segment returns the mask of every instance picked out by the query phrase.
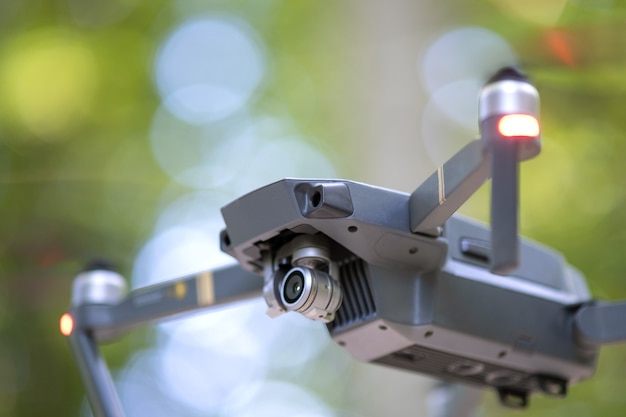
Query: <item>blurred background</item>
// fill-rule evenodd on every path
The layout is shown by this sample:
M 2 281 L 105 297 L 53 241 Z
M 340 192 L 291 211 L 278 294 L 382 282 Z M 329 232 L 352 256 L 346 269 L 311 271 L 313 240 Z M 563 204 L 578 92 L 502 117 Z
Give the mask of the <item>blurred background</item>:
M 441 163 L 477 135 L 477 89 L 500 65 L 522 65 L 542 95 L 543 153 L 522 165 L 521 228 L 524 235 L 556 248 L 587 275 L 593 295 L 607 299 L 626 298 L 626 134 L 626 3 L 619 0 L 483 0 L 447 1 L 425 0 L 258 1 L 178 0 L 0 0 L 0 417 L 90 416 L 82 386 L 66 342 L 58 330 L 58 318 L 69 305 L 72 280 L 85 263 L 97 257 L 114 262 L 133 288 L 232 262 L 218 250 L 218 232 L 223 225 L 218 208 L 242 194 L 283 177 L 340 177 L 410 192 Z M 427 414 L 432 379 L 355 361 L 328 340 L 323 327 L 292 313 L 270 321 L 261 301 L 143 329 L 102 348 L 116 379 L 128 416 L 239 416 L 359 417 Z M 527 416 L 622 416 L 625 408 L 626 348 L 617 346 L 604 349 L 595 378 L 573 387 L 566 400 L 533 397 Z M 461 209 L 467 215 L 488 221 L 487 191 L 485 187 Z M 485 417 L 519 414 L 500 408 L 493 393 L 485 393 L 479 410 Z

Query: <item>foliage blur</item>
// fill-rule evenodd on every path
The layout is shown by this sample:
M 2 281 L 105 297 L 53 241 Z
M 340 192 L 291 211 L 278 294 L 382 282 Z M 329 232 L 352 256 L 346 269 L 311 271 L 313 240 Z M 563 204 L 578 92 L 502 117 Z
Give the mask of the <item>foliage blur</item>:
M 607 299 L 626 298 L 626 177 L 623 173 L 626 125 L 622 104 L 626 89 L 626 5 L 616 0 L 557 0 L 522 2 L 511 0 L 421 1 L 319 1 L 123 0 L 4 0 L 0 1 L 0 369 L 0 416 L 84 415 L 84 392 L 65 342 L 57 330 L 57 320 L 69 303 L 72 279 L 84 263 L 94 258 L 112 259 L 125 276 L 132 277 L 140 253 L 153 234 L 165 207 L 187 195 L 200 192 L 223 204 L 251 186 L 221 187 L 218 180 L 199 185 L 171 173 L 154 150 L 155 135 L 170 136 L 174 144 L 168 152 L 185 156 L 197 122 L 154 133 L 168 103 L 157 67 L 175 33 L 187 22 L 213 18 L 235 23 L 257 43 L 264 76 L 251 90 L 244 110 L 236 110 L 216 123 L 223 127 L 201 131 L 215 141 L 228 140 L 228 132 L 248 120 L 288 120 L 287 133 L 328 158 L 336 175 L 410 192 L 435 166 L 474 136 L 475 129 L 444 124 L 450 131 L 432 148 L 420 127 L 432 93 L 424 84 L 423 60 L 435 40 L 458 28 L 483 28 L 505 40 L 542 95 L 543 153 L 522 166 L 521 226 L 524 234 L 559 250 L 588 277 L 593 295 Z M 621 384 L 626 366 L 626 348 L 612 347 L 604 350 L 596 377 L 572 388 L 567 400 L 534 398 L 527 416 L 621 416 L 626 406 Z M 318 381 L 308 385 L 333 408 L 352 411 L 346 415 L 368 415 L 379 399 L 368 394 L 376 384 L 351 393 L 348 400 L 337 400 L 339 388 Z M 148 330 L 104 349 L 112 370 L 122 368 L 134 351 L 152 343 Z M 236 167 L 235 177 L 254 177 L 238 161 L 246 151 L 236 147 L 219 154 L 220 167 Z M 466 214 L 486 220 L 487 202 L 485 188 L 462 209 Z M 499 407 L 490 393 L 484 404 L 484 415 L 513 415 Z M 377 406 L 393 411 L 405 396 Z M 388 377 L 400 384 L 408 377 L 390 372 Z

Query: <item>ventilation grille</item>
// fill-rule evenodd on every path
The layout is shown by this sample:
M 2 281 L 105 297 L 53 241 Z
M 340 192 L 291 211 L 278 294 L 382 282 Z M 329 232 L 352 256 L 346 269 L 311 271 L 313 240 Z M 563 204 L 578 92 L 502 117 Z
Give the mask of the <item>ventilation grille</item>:
M 340 265 L 340 276 L 339 280 L 341 284 L 343 293 L 343 300 L 339 309 L 336 313 L 335 320 L 329 324 L 329 329 L 332 331 L 354 323 L 370 319 L 375 315 L 376 311 L 375 305 L 366 271 L 366 266 L 363 260 L 356 258 L 345 262 Z

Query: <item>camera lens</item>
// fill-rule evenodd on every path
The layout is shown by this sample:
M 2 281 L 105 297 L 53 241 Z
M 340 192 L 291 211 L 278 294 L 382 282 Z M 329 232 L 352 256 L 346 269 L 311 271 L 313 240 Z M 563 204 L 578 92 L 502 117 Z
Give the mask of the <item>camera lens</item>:
M 329 274 L 319 270 L 311 269 L 307 267 L 294 267 L 285 275 L 280 287 L 280 297 L 284 308 L 288 311 L 296 311 L 311 319 L 327 322 L 331 321 L 342 300 L 342 293 L 338 282 L 334 281 Z
M 304 277 L 302 273 L 298 270 L 293 270 L 286 279 L 284 284 L 283 293 L 284 298 L 286 302 L 291 304 L 296 302 L 301 296 L 303 292 L 304 288 Z

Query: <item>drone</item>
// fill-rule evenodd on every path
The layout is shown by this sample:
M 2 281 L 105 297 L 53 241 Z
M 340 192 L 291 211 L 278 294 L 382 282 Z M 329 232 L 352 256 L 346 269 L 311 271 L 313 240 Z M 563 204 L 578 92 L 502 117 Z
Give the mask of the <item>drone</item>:
M 480 90 L 479 105 L 480 137 L 467 144 L 410 194 L 345 180 L 283 179 L 249 193 L 221 208 L 226 227 L 219 235 L 221 250 L 238 260 L 238 265 L 196 274 L 127 292 L 124 278 L 103 264 L 94 264 L 74 279 L 70 309 L 61 318 L 61 332 L 67 337 L 95 417 L 120 417 L 124 414 L 108 369 L 99 352 L 98 344 L 112 341 L 137 326 L 187 312 L 263 296 L 270 318 L 294 311 L 310 319 L 325 323 L 330 337 L 358 360 L 428 375 L 450 382 L 495 390 L 503 406 L 525 409 L 533 393 L 565 398 L 569 386 L 592 377 L 601 345 L 626 341 L 626 302 L 605 302 L 592 299 L 582 274 L 566 262 L 560 253 L 518 236 L 518 165 L 540 153 L 539 92 L 518 69 L 509 67 L 499 70 Z M 454 213 L 490 177 L 492 181 L 489 227 Z

